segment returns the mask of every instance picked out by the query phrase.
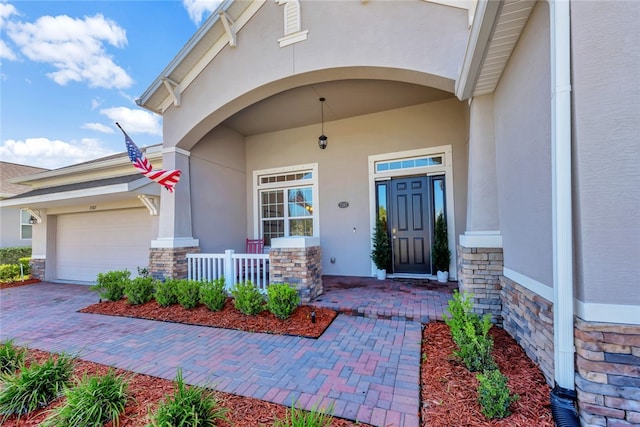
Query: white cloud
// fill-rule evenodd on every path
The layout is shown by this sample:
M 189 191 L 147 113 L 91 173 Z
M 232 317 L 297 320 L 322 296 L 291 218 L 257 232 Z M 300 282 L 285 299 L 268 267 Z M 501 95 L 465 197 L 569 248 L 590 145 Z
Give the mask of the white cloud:
M 3 29 L 5 27 L 7 18 L 13 15 L 17 15 L 17 11 L 13 5 L 4 2 L 0 2 L 0 29 Z M 12 50 L 6 43 L 4 40 L 0 39 L 0 59 L 5 59 L 14 61 L 18 58 Z
M 32 23 L 8 22 L 6 26 L 8 35 L 26 57 L 33 61 L 50 64 L 57 70 L 46 75 L 60 85 L 65 85 L 71 81 L 86 82 L 91 87 L 114 88 L 122 89 L 130 87 L 133 83 L 132 78 L 119 66 L 115 64 L 111 56 L 105 50 L 105 43 L 120 49 L 127 44 L 126 31 L 115 22 L 98 15 L 76 19 L 65 15 L 55 16 L 44 16 Z
M 154 135 L 162 135 L 162 128 L 160 118 L 159 116 L 141 109 L 132 109 L 125 107 L 112 107 L 114 108 L 103 109 L 99 112 L 105 115 L 114 122 L 118 122 L 125 130 L 129 134 L 139 134 L 144 133 Z
M 97 131 L 103 133 L 107 134 L 111 134 L 114 133 L 114 129 L 100 123 L 86 123 L 81 127 L 84 129 L 88 129 Z
M 187 11 L 191 20 L 197 25 L 200 25 L 204 15 L 208 15 L 217 9 L 221 2 L 221 0 L 183 0 L 183 5 Z
M 70 143 L 59 140 L 50 140 L 46 138 L 28 138 L 24 141 L 8 140 L 4 141 L 0 148 L 0 158 L 16 163 L 33 166 L 53 169 L 103 157 L 114 153 L 115 152 L 102 146 L 99 140 L 86 138 L 81 140 L 80 143 Z

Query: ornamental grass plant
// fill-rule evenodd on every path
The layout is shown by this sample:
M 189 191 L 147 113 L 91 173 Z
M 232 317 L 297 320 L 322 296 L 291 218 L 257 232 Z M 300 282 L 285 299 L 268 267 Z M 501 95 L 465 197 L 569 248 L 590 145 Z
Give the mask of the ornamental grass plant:
M 15 346 L 13 340 L 8 340 L 0 344 L 0 374 L 10 374 L 14 372 L 22 366 L 23 366 L 26 354 L 26 350 Z
M 128 385 L 123 376 L 117 376 L 112 369 L 104 376 L 84 376 L 78 385 L 65 388 L 66 402 L 52 411 L 45 421 L 41 426 L 46 427 L 74 427 L 78 426 L 89 427 L 100 427 L 110 420 L 114 427 L 120 426 L 119 415 L 124 412 L 128 397 L 127 389 Z
M 63 390 L 70 385 L 73 368 L 73 359 L 69 356 L 61 354 L 56 357 L 50 357 L 41 364 L 34 364 L 28 367 L 22 366 L 17 374 L 2 374 L 1 381 L 3 385 L 0 391 L 0 412 L 3 421 L 11 415 L 15 414 L 19 416 L 45 406 L 62 394 Z

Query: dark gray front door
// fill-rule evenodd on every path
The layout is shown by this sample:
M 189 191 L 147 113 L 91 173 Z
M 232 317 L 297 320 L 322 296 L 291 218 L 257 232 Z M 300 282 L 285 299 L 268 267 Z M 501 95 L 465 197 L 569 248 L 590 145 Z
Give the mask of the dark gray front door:
M 399 178 L 391 180 L 391 184 L 389 214 L 391 229 L 393 260 L 393 273 L 432 274 L 430 254 L 432 243 L 432 202 L 428 184 L 429 178 L 425 176 Z

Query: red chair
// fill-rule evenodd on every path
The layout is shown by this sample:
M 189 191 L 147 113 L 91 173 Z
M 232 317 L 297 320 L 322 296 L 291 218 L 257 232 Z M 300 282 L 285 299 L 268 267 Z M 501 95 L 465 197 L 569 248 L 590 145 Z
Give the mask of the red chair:
M 251 254 L 262 254 L 264 251 L 264 239 L 246 239 L 246 253 Z

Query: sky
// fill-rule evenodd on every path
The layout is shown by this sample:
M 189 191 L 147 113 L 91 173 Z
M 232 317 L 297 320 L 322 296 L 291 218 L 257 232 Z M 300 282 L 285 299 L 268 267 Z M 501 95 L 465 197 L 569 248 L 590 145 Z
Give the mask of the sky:
M 62 1 L 0 0 L 0 160 L 25 165 L 54 169 L 125 151 L 124 138 L 114 122 L 119 122 L 139 147 L 160 144 L 162 140 L 162 117 L 137 106 L 135 102 L 159 75 L 195 32 L 200 24 L 217 8 L 221 0 L 158 0 Z

